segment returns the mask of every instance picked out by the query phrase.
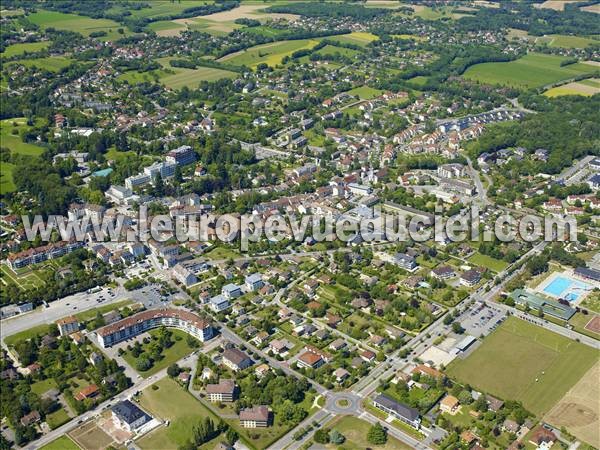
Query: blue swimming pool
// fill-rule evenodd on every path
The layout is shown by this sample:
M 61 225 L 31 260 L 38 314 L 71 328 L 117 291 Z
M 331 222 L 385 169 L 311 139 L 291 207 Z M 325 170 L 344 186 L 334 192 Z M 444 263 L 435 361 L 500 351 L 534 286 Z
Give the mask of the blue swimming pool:
M 592 289 L 592 286 L 586 283 L 562 276 L 558 276 L 542 290 L 546 293 L 556 297 L 560 297 L 572 302 L 576 300 L 585 292 Z

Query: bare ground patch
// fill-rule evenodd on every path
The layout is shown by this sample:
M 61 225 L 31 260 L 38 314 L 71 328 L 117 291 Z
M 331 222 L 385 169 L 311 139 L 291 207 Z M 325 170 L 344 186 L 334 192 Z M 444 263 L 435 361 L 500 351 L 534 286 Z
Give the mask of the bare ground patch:
M 539 8 L 543 8 L 556 10 L 559 11 L 563 11 L 564 9 L 565 4 L 570 3 L 576 3 L 582 0 L 548 0 L 544 2 L 544 3 L 536 5 L 535 7 Z
M 545 416 L 544 420 L 557 427 L 565 426 L 569 432 L 585 442 L 597 448 L 600 447 L 600 430 L 597 423 L 600 419 L 600 382 L 600 362 L 597 362 L 579 381 Z
M 255 19 L 266 18 L 271 18 L 275 19 L 280 18 L 291 20 L 298 18 L 299 16 L 292 14 L 275 14 L 258 12 L 260 10 L 265 8 L 269 5 L 259 4 L 243 4 L 238 7 L 228 11 L 224 11 L 205 16 L 201 16 L 201 18 L 217 22 L 228 21 L 232 21 L 239 18 L 251 18 Z

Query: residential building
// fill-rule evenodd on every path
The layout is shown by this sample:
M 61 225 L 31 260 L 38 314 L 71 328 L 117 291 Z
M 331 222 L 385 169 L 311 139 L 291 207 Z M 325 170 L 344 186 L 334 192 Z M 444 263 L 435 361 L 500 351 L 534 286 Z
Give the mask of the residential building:
M 241 287 L 231 283 L 224 286 L 223 287 L 221 292 L 222 294 L 225 298 L 230 299 L 236 298 L 242 295 L 241 288 L 239 288 Z
M 115 423 L 129 432 L 136 432 L 141 427 L 151 420 L 152 420 L 152 417 L 142 410 L 135 404 L 128 400 L 124 400 L 114 405 L 111 409 L 112 417 Z
M 268 427 L 270 423 L 270 412 L 267 406 L 261 405 L 250 408 L 241 410 L 239 416 L 240 423 L 242 427 L 247 428 Z
M 231 369 L 231 370 L 236 371 L 243 370 L 254 364 L 253 360 L 242 351 L 236 348 L 229 348 L 224 351 L 222 357 L 223 364 Z
M 460 405 L 460 404 L 457 398 L 451 395 L 446 395 L 440 402 L 440 410 L 441 412 L 445 412 L 450 414 L 454 414 L 458 409 Z
M 419 429 L 421 420 L 420 415 L 417 409 L 410 407 L 391 398 L 384 394 L 380 394 L 373 399 L 373 405 L 377 408 L 381 410 L 416 429 Z
M 61 336 L 67 336 L 74 332 L 79 331 L 79 323 L 76 317 L 70 316 L 57 320 L 56 324 L 58 327 Z
M 236 388 L 235 381 L 231 379 L 221 379 L 218 384 L 206 384 L 206 392 L 208 397 L 211 402 L 232 402 L 235 400 Z

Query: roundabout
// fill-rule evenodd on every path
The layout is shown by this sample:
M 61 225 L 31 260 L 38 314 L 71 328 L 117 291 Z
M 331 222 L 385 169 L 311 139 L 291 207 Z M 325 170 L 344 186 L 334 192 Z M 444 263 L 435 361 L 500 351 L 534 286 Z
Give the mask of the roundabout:
M 360 409 L 361 397 L 355 394 L 348 392 L 340 392 L 338 393 L 331 393 L 327 398 L 325 408 L 329 411 L 336 414 L 351 414 L 356 415 L 360 414 Z

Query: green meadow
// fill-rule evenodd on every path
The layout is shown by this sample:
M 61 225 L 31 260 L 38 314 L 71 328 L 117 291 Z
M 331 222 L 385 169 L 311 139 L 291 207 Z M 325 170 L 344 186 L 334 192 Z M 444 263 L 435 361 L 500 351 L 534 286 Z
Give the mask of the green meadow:
M 250 67 L 255 67 L 261 63 L 265 63 L 271 66 L 275 66 L 281 63 L 285 56 L 289 56 L 296 51 L 303 49 L 309 49 L 317 45 L 319 41 L 314 39 L 303 39 L 301 40 L 292 40 L 275 42 L 252 47 L 243 51 L 233 53 L 222 57 L 219 61 L 240 66 L 244 65 Z
M 7 47 L 3 53 L 0 55 L 7 58 L 20 55 L 27 53 L 32 53 L 37 52 L 46 48 L 50 45 L 50 41 L 43 41 L 39 42 L 20 43 L 11 45 Z
M 102 37 L 103 40 L 117 39 L 120 37 L 129 33 L 124 26 L 110 19 L 98 19 L 72 14 L 67 14 L 59 12 L 42 10 L 38 11 L 28 16 L 29 21 L 43 28 L 52 27 L 56 29 L 77 32 L 87 37 L 92 33 L 97 32 L 105 32 L 108 34 Z M 119 28 L 123 30 L 123 35 L 118 32 Z

